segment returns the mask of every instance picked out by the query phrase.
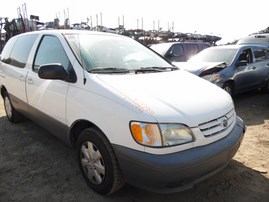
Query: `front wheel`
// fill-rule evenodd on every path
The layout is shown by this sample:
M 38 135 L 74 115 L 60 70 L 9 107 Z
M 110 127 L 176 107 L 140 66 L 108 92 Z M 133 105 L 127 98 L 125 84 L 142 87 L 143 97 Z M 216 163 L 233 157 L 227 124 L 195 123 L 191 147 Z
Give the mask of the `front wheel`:
M 4 92 L 3 98 L 4 100 L 4 106 L 6 114 L 7 117 L 10 122 L 15 123 L 20 121 L 24 118 L 23 117 L 19 112 L 18 113 L 14 107 L 13 107 L 8 94 L 7 92 Z
M 115 154 L 109 142 L 103 133 L 98 130 L 94 128 L 88 128 L 83 131 L 78 138 L 77 147 L 78 162 L 83 176 L 86 182 L 92 189 L 100 194 L 105 195 L 111 194 L 116 191 L 122 187 L 124 183 Z

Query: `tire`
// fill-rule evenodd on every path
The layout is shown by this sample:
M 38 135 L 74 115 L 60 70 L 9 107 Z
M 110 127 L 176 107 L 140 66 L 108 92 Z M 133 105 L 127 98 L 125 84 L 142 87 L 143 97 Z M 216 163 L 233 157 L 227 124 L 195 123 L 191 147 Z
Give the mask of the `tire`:
M 123 176 L 120 171 L 118 163 L 114 152 L 109 142 L 103 133 L 98 130 L 94 128 L 88 128 L 83 131 L 78 138 L 77 145 L 77 153 L 79 166 L 82 173 L 83 177 L 90 188 L 91 188 L 96 192 L 103 195 L 108 195 L 113 193 L 120 189 L 124 184 Z
M 23 120 L 23 116 L 18 112 L 16 111 L 11 102 L 9 96 L 7 92 L 4 92 L 3 97 L 4 101 L 4 105 L 5 111 L 7 117 L 10 122 L 15 123 L 19 122 Z
M 233 88 L 233 86 L 229 83 L 225 83 L 222 88 L 229 94 L 232 96 L 234 95 Z
M 269 81 L 268 79 L 265 86 L 261 88 L 261 93 L 268 93 L 269 91 Z

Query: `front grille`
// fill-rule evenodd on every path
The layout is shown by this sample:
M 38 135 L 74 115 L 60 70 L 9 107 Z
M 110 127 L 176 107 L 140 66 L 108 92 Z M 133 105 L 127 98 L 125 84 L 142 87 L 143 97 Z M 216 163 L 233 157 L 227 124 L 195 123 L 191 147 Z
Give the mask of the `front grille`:
M 209 137 L 217 135 L 224 132 L 224 131 L 229 130 L 232 126 L 235 120 L 235 113 L 233 108 L 231 111 L 230 111 L 226 114 L 222 116 L 207 122 L 200 124 L 199 123 L 199 128 L 204 135 L 205 137 Z

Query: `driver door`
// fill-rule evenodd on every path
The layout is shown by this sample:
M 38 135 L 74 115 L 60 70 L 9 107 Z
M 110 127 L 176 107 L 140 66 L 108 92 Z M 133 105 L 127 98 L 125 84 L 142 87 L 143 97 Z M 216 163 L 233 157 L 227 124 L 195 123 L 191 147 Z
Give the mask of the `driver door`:
M 236 62 L 236 72 L 234 76 L 234 80 L 236 84 L 236 88 L 235 91 L 243 91 L 246 89 L 247 89 L 251 88 L 254 82 L 253 71 L 255 71 L 255 65 L 253 62 L 253 57 L 252 52 L 250 48 L 246 48 L 248 49 L 245 49 L 240 53 L 238 58 Z
M 41 65 L 45 64 L 58 63 L 62 64 L 64 68 L 68 68 L 70 64 L 69 60 L 62 45 L 60 41 L 57 37 L 49 35 L 45 35 L 42 39 L 37 50 L 33 65 L 33 69 L 29 73 L 26 80 L 26 89 L 28 102 L 31 107 L 31 115 L 35 117 L 32 118 L 37 121 L 42 123 L 47 129 L 52 130 L 54 134 L 61 134 L 60 131 L 65 127 L 66 123 L 66 97 L 69 85 L 67 82 L 59 80 L 46 80 L 39 78 L 38 74 L 38 70 Z

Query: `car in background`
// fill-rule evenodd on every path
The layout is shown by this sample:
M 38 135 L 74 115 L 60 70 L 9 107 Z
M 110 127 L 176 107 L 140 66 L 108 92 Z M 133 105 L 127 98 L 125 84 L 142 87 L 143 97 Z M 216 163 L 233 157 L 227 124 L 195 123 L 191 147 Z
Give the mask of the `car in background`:
M 240 39 L 237 43 L 238 45 L 241 44 L 257 44 L 269 47 L 269 33 L 266 33 L 262 34 L 255 34 L 244 37 Z
M 171 62 L 182 62 L 186 61 L 199 52 L 204 49 L 210 47 L 210 44 L 205 42 L 166 42 L 168 43 L 153 44 L 149 47 L 164 57 Z
M 173 63 L 177 66 L 180 67 L 205 79 L 217 85 L 227 91 L 231 95 L 238 93 L 245 92 L 254 89 L 260 88 L 262 92 L 268 92 L 269 86 L 269 50 L 267 47 L 258 45 L 227 45 L 223 46 L 210 47 L 202 51 L 192 58 L 185 63 Z

